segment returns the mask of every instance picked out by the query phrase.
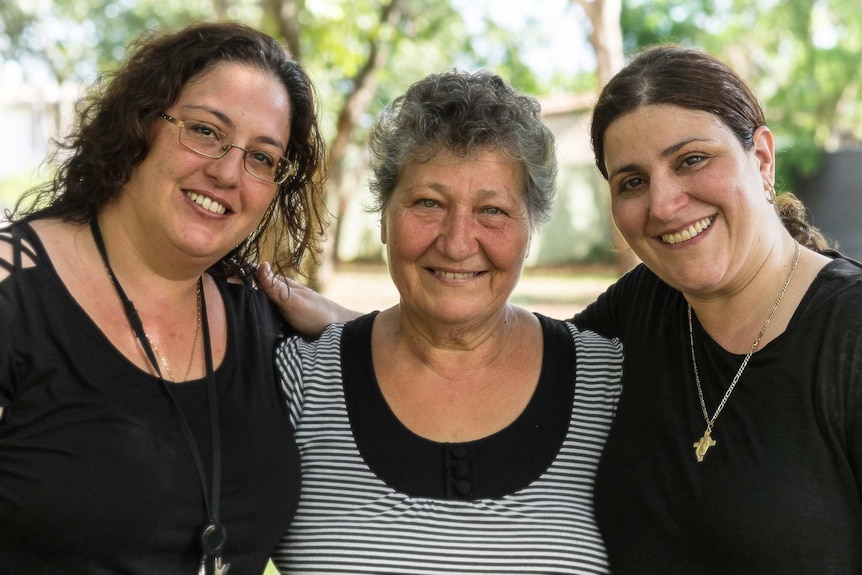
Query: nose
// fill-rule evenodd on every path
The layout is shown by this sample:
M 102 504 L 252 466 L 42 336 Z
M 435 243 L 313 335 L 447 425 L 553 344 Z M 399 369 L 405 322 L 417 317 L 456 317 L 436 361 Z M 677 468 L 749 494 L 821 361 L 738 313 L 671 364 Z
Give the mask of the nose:
M 448 211 L 444 219 L 438 238 L 438 249 L 448 258 L 454 261 L 460 261 L 471 255 L 475 245 L 475 221 L 472 213 L 466 209 L 457 209 Z
M 244 171 L 244 161 L 245 151 L 237 146 L 230 144 L 229 148 L 223 157 L 215 159 L 209 159 L 205 168 L 205 173 L 217 181 L 221 186 L 230 187 L 237 185 L 241 178 Z
M 684 183 L 681 179 L 672 175 L 654 175 L 650 180 L 649 196 L 650 206 L 650 216 L 661 221 L 670 221 L 680 209 L 688 203 L 689 196 Z

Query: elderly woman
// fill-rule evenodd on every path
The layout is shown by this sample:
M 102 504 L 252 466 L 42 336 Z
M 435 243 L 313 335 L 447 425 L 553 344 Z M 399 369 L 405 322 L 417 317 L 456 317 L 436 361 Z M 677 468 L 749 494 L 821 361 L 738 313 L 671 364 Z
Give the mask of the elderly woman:
M 521 272 L 532 234 L 550 215 L 556 170 L 553 136 L 541 122 L 536 100 L 517 93 L 494 74 L 451 72 L 425 77 L 392 103 L 381 116 L 372 135 L 373 183 L 391 275 L 400 294 L 399 305 L 330 327 L 314 343 L 298 338 L 286 340 L 277 352 L 277 363 L 297 434 L 303 474 L 302 496 L 297 516 L 273 559 L 284 573 L 607 573 L 606 554 L 593 517 L 592 494 L 594 473 L 620 390 L 621 347 L 617 342 L 579 331 L 572 325 L 533 314 L 507 303 Z

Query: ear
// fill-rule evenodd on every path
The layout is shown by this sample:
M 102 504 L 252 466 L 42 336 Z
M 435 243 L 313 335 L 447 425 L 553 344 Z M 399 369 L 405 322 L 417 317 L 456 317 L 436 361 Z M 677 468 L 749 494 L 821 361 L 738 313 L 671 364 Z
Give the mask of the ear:
M 381 243 L 385 245 L 387 242 L 387 235 L 386 231 L 387 227 L 385 213 L 381 213 L 380 220 L 379 219 L 380 227 L 380 235 Z
M 774 138 L 770 129 L 765 126 L 760 126 L 755 131 L 753 135 L 753 149 L 755 158 L 758 163 L 758 168 L 764 183 L 764 188 L 769 189 L 774 186 L 775 176 L 775 161 Z

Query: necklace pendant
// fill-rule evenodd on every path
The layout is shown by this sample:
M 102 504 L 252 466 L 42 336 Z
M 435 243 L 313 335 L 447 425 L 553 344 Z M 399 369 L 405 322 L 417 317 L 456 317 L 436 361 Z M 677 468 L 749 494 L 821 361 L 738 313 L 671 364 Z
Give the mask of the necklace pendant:
M 698 442 L 697 440 L 693 445 L 695 452 L 697 462 L 702 462 L 709 448 L 717 444 L 711 437 L 711 432 L 708 428 Z

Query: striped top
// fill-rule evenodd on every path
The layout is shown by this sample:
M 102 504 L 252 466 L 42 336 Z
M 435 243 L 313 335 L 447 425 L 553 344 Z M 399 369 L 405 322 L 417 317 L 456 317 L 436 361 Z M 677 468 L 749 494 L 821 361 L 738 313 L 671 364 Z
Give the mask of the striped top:
M 573 325 L 539 316 L 543 331 L 543 363 L 536 391 L 519 419 L 505 429 L 486 438 L 462 444 L 439 444 L 414 435 L 396 420 L 378 389 L 371 360 L 371 329 L 375 313 L 349 323 L 331 325 L 318 340 L 286 339 L 277 350 L 276 359 L 300 450 L 303 476 L 300 504 L 293 523 L 272 558 L 281 573 L 516 574 L 595 574 L 608 572 L 605 550 L 593 514 L 593 486 L 596 467 L 619 397 L 623 352 L 618 340 L 608 340 L 590 332 L 579 332 Z

